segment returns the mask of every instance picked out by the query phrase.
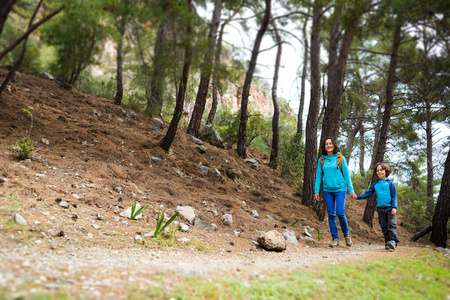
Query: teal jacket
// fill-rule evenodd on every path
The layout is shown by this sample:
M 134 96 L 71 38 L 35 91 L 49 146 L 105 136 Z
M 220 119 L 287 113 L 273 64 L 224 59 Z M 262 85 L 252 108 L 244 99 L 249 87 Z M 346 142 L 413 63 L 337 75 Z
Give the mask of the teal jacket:
M 389 193 L 385 193 L 382 189 L 377 189 L 377 185 L 382 183 L 384 181 L 379 179 L 372 184 L 367 192 L 362 195 L 358 196 L 357 195 L 357 199 L 366 199 L 374 193 L 376 193 L 377 199 L 377 207 L 391 207 L 397 209 L 397 195 L 395 186 L 392 181 L 386 178 L 385 181 L 388 185 L 388 189 Z
M 318 160 L 318 165 L 316 173 L 315 186 L 315 193 L 319 193 L 323 177 L 323 190 L 326 192 L 338 192 L 342 191 L 346 192 L 348 187 L 349 193 L 354 193 L 354 189 L 352 185 L 351 179 L 346 161 L 344 156 L 342 156 L 342 173 L 338 164 L 337 155 L 340 151 L 332 156 L 322 155 Z M 320 161 L 323 156 L 325 160 L 323 166 L 323 171 Z

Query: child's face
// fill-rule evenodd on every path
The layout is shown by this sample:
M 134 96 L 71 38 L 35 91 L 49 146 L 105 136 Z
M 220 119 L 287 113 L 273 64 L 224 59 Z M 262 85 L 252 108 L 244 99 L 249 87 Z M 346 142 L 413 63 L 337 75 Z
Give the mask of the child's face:
M 383 168 L 379 165 L 378 164 L 376 171 L 377 177 L 380 179 L 386 179 L 386 170 L 382 169 Z

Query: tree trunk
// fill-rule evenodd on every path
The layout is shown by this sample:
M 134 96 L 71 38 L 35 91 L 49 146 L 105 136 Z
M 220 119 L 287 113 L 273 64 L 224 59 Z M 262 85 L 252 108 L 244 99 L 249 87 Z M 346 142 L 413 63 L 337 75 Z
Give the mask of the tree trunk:
M 217 110 L 218 102 L 218 78 L 220 67 L 220 61 L 221 55 L 222 45 L 224 30 L 225 26 L 234 18 L 241 8 L 242 6 L 233 12 L 233 13 L 221 26 L 219 33 L 218 40 L 216 46 L 216 50 L 214 66 L 215 66 L 213 77 L 212 88 L 212 104 L 207 120 L 207 124 L 212 124 L 216 114 Z
M 216 42 L 216 38 L 218 29 L 220 23 L 220 19 L 222 6 L 222 0 L 216 0 L 210 27 L 208 38 L 209 43 L 207 52 L 204 59 L 200 81 L 196 99 L 193 112 L 188 126 L 187 133 L 196 137 L 198 137 L 198 131 L 199 131 L 205 107 L 208 90 L 211 74 L 212 65 L 214 57 L 214 50 Z
M 374 143 L 373 148 L 374 150 L 372 154 L 371 162 L 369 168 L 373 170 L 374 169 L 377 162 L 376 159 L 376 155 L 377 151 L 375 149 L 379 148 L 378 147 L 379 142 L 380 138 L 380 131 L 382 123 L 382 108 L 386 103 L 385 99 L 384 86 L 382 86 L 379 96 L 380 100 L 377 107 L 377 119 L 376 124 L 374 130 L 375 131 L 374 138 Z
M 5 79 L 0 87 L 0 94 L 2 93 L 11 79 L 13 78 L 14 74 L 18 68 L 21 64 L 25 55 L 28 36 L 23 40 L 22 49 L 22 51 L 18 59 L 10 70 Z M 30 29 L 35 18 L 42 4 L 43 0 L 40 0 L 30 20 L 28 25 L 28 29 Z
M 117 60 L 116 81 L 117 89 L 114 101 L 114 104 L 119 105 L 121 105 L 123 97 L 123 42 L 125 33 L 126 21 L 126 17 L 124 13 L 121 17 L 120 29 L 119 30 L 120 35 L 117 47 Z M 127 4 L 128 1 L 125 1 L 124 5 L 128 5 Z
M 359 166 L 359 170 L 361 175 L 364 175 L 365 171 L 364 167 L 365 149 L 365 128 L 363 124 L 361 125 L 360 134 L 360 149 Z
M 303 26 L 302 33 L 303 31 L 304 41 L 304 47 L 305 49 L 303 61 L 303 65 L 301 79 L 301 90 L 299 108 L 298 114 L 297 131 L 298 140 L 300 141 L 302 140 L 303 128 L 303 114 L 305 98 L 305 86 L 307 73 L 308 61 L 308 54 L 309 48 L 306 30 L 308 20 L 306 19 Z
M 2 32 L 5 23 L 12 8 L 17 1 L 18 0 L 2 0 L 2 4 L 0 7 L 0 37 Z
M 432 163 L 433 157 L 433 145 L 432 140 L 433 136 L 432 129 L 432 120 L 431 105 L 429 100 L 427 97 L 426 102 L 426 126 L 427 148 L 427 202 L 426 213 L 431 216 L 433 212 L 434 207 L 433 188 L 433 161 Z
M 414 235 L 410 240 L 410 242 L 414 242 L 418 240 L 420 238 L 432 231 L 432 226 L 430 226 L 432 225 L 428 226 L 423 229 L 419 232 Z
M 162 107 L 163 103 L 162 96 L 162 83 L 164 76 L 162 69 L 163 69 L 164 59 L 164 50 L 166 42 L 167 27 L 168 21 L 168 16 L 165 16 L 161 21 L 158 28 L 157 36 L 154 47 L 153 68 L 151 77 L 150 82 L 150 94 L 147 99 L 146 112 L 149 116 L 157 115 L 157 116 L 161 114 Z
M 245 78 L 242 95 L 241 106 L 241 112 L 239 128 L 238 135 L 237 150 L 237 154 L 242 158 L 246 158 L 246 150 L 245 146 L 246 140 L 246 131 L 248 119 L 248 100 L 253 76 L 256 66 L 257 58 L 259 51 L 262 39 L 267 28 L 270 20 L 271 10 L 271 0 L 265 0 L 266 7 L 263 20 L 257 34 L 252 52 L 251 59 L 249 63 L 249 67 Z
M 436 246 L 442 247 L 446 247 L 447 239 L 447 226 L 448 220 L 450 216 L 450 148 L 449 150 L 445 164 L 444 174 L 442 178 L 440 190 L 435 210 L 432 221 L 432 233 L 430 239 Z
M 272 99 L 274 107 L 274 113 L 272 121 L 272 130 L 273 136 L 272 141 L 272 145 L 270 157 L 270 167 L 276 170 L 279 151 L 279 118 L 280 110 L 278 101 L 277 96 L 277 89 L 279 73 L 280 64 L 282 52 L 282 41 L 277 28 L 276 22 L 272 20 L 272 24 L 274 31 L 276 41 L 278 46 L 277 50 L 274 74 L 272 90 Z
M 391 58 L 387 82 L 386 89 L 386 101 L 382 125 L 380 131 L 380 136 L 377 148 L 374 148 L 375 153 L 375 164 L 379 162 L 383 162 L 385 153 L 390 123 L 391 113 L 393 106 L 394 100 L 395 76 L 398 59 L 398 55 L 401 39 L 401 23 L 397 23 L 394 33 L 393 45 L 392 47 Z M 373 218 L 376 207 L 376 198 L 375 194 L 368 198 L 363 217 L 363 221 L 372 227 Z M 376 172 L 373 173 L 371 184 L 377 180 Z
M 25 39 L 40 26 L 49 20 L 54 16 L 64 9 L 64 5 L 62 6 L 41 19 L 33 25 L 27 29 L 28 30 L 24 33 L 12 43 L 0 52 L 0 60 L 8 53 L 11 51 Z
M 321 23 L 322 7 L 319 1 L 315 1 L 314 4 L 310 51 L 311 55 L 310 63 L 311 73 L 311 80 L 310 101 L 305 132 L 305 162 L 304 167 L 302 204 L 306 206 L 313 206 L 314 202 L 314 194 L 315 176 L 317 165 L 317 134 L 318 118 L 320 107 L 320 97 L 321 93 L 320 84 L 320 79 L 321 75 L 320 68 Z
M 184 100 L 186 92 L 187 82 L 189 74 L 189 70 L 191 62 L 192 54 L 191 40 L 193 31 L 191 21 L 190 22 L 191 17 L 188 16 L 189 20 L 187 23 L 185 41 L 185 52 L 183 65 L 180 83 L 178 92 L 176 100 L 176 104 L 172 120 L 170 124 L 166 134 L 162 140 L 160 141 L 160 145 L 163 150 L 169 151 L 171 145 L 175 137 L 179 121 L 181 118 L 183 111 Z M 188 6 L 188 11 L 190 15 L 192 11 L 192 0 L 187 0 Z
M 360 17 L 355 17 L 352 23 L 346 27 L 339 50 L 339 56 L 337 56 L 337 45 L 339 41 L 340 23 L 337 21 L 331 32 L 329 61 L 328 68 L 328 89 L 327 104 L 322 125 L 322 130 L 320 144 L 327 137 L 332 137 L 337 140 L 341 123 L 341 119 L 343 100 L 343 86 L 348 56 L 353 38 L 355 29 L 359 22 Z

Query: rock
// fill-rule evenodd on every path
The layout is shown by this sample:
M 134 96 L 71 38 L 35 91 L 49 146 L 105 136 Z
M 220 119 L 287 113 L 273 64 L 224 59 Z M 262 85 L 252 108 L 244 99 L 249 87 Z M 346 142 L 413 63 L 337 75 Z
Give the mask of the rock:
M 49 80 L 54 80 L 54 77 L 49 73 L 45 72 L 41 72 L 39 75 L 41 78 Z
M 302 232 L 303 235 L 308 237 L 312 237 L 312 236 L 308 231 L 306 227 Z
M 198 145 L 200 146 L 196 146 L 197 151 L 201 154 L 205 154 L 207 149 L 204 145 Z
M 294 230 L 285 230 L 287 231 L 283 232 L 283 235 L 287 241 L 293 244 L 299 244 L 297 239 L 296 234 Z
M 153 132 L 157 134 L 160 134 L 161 132 L 158 126 L 157 127 L 156 125 L 152 127 Z
M 180 223 L 179 226 L 179 230 L 182 232 L 189 232 L 189 228 L 190 230 L 189 226 L 183 223 Z
M 153 237 L 155 233 L 155 231 L 151 231 L 147 233 L 143 236 L 146 237 Z
M 446 256 L 450 255 L 450 249 L 441 247 L 436 247 L 435 250 L 444 254 L 444 255 L 448 255 Z
M 199 169 L 206 177 L 209 173 L 209 168 L 205 166 L 204 167 L 203 165 L 199 167 Z
M 194 224 L 194 221 L 196 217 L 194 210 L 191 206 L 177 206 L 177 210 L 181 216 L 183 216 L 190 224 Z
M 157 157 L 151 157 L 151 159 L 152 163 L 156 165 L 160 165 L 161 163 L 161 159 Z
M 252 210 L 251 213 L 252 216 L 256 218 L 260 217 L 259 216 L 258 212 L 256 211 L 258 210 Z
M 176 240 L 184 244 L 188 244 L 190 241 L 190 239 L 185 237 L 181 238 L 177 238 Z
M 195 219 L 195 223 L 194 225 L 198 227 L 204 228 L 210 230 L 217 230 L 217 225 L 213 223 L 211 224 L 209 224 L 203 221 L 199 218 L 197 218 Z
M 155 118 L 152 119 L 159 125 L 162 126 L 164 126 L 164 122 L 160 119 L 155 117 Z
M 195 137 L 190 135 L 189 137 L 190 141 L 198 145 L 203 145 L 203 144 L 201 140 Z
M 218 214 L 217 210 L 213 209 L 211 210 L 209 210 L 208 213 L 210 213 L 214 218 L 218 216 Z
M 226 172 L 227 177 L 234 181 L 238 183 L 241 183 L 242 181 L 242 179 L 239 173 L 236 169 L 230 168 L 231 169 L 227 169 Z
M 227 226 L 231 226 L 233 223 L 233 219 L 231 214 L 224 214 L 221 219 L 222 219 L 223 224 Z
M 219 134 L 212 125 L 206 125 L 202 127 L 201 127 L 199 131 L 199 138 L 210 143 L 210 144 L 221 148 L 225 148 L 225 144 L 223 140 L 220 136 Z
M 173 167 L 172 169 L 173 169 L 177 176 L 182 177 L 184 176 L 183 172 L 177 168 Z
M 59 207 L 60 206 L 66 209 L 69 208 L 69 204 L 65 201 L 60 201 L 59 203 Z
M 130 219 L 131 217 L 132 207 L 130 206 L 124 211 L 119 214 L 120 216 L 125 217 Z M 140 203 L 136 202 L 135 211 L 139 210 L 141 206 Z M 141 219 L 142 217 L 142 212 L 134 218 L 135 219 Z
M 137 235 L 134 237 L 135 241 L 142 241 L 142 237 L 139 235 Z
M 96 224 L 91 224 L 92 227 L 97 230 L 100 229 L 100 226 Z
M 50 141 L 47 139 L 43 138 L 42 137 L 41 142 L 46 145 L 50 145 Z
M 286 250 L 286 240 L 282 234 L 275 230 L 272 230 L 257 238 L 257 241 L 260 246 L 265 249 L 269 250 L 278 251 L 280 252 Z
M 246 164 L 251 166 L 252 169 L 254 169 L 258 170 L 259 168 L 259 164 L 255 159 L 249 158 L 244 160 Z
M 14 217 L 14 221 L 18 224 L 23 225 L 28 225 L 27 220 L 26 222 L 25 218 L 23 218 L 20 214 L 16 213 Z
M 211 176 L 211 177 L 215 179 L 219 179 L 221 176 L 221 174 L 216 168 L 212 171 Z

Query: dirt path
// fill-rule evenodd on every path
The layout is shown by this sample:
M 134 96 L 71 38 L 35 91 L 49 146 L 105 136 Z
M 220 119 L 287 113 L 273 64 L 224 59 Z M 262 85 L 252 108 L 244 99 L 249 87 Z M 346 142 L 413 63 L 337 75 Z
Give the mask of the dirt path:
M 169 290 L 174 290 L 188 277 L 201 277 L 206 279 L 241 278 L 245 280 L 282 274 L 295 269 L 313 268 L 319 265 L 361 260 L 373 260 L 384 256 L 394 257 L 410 255 L 417 247 L 401 246 L 395 251 L 386 251 L 381 244 L 357 245 L 350 248 L 344 247 L 333 249 L 322 246 L 290 245 L 287 250 L 281 253 L 252 249 L 238 253 L 213 251 L 208 252 L 166 247 L 162 249 L 133 248 L 114 250 L 96 247 L 83 247 L 67 249 L 50 249 L 43 247 L 18 244 L 0 250 L 0 287 L 6 288 L 7 293 L 15 298 L 22 295 L 27 297 L 40 292 L 49 293 L 64 291 L 76 297 L 82 295 L 91 299 L 101 298 L 116 299 L 125 299 L 129 288 L 146 289 L 150 286 L 163 286 Z

